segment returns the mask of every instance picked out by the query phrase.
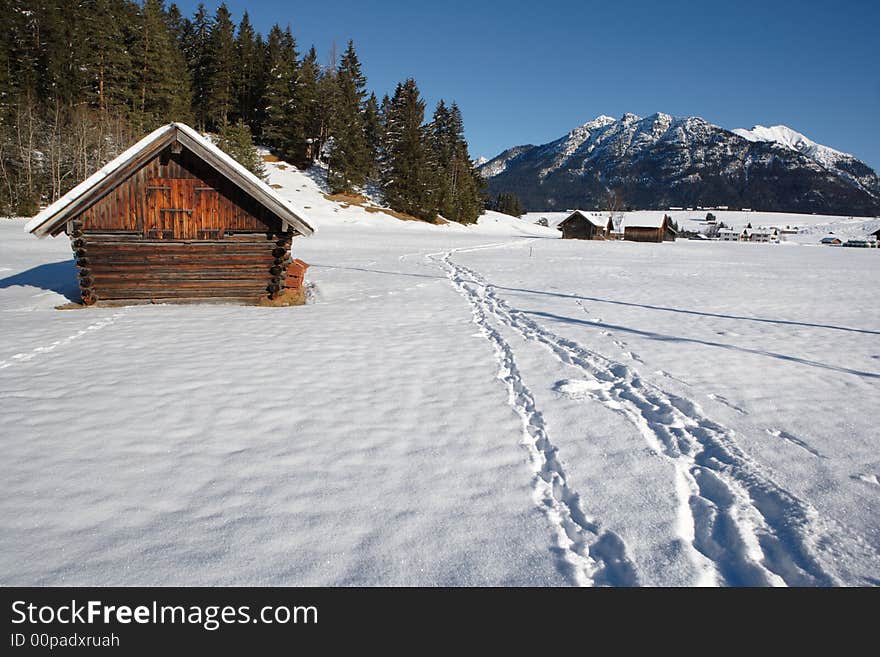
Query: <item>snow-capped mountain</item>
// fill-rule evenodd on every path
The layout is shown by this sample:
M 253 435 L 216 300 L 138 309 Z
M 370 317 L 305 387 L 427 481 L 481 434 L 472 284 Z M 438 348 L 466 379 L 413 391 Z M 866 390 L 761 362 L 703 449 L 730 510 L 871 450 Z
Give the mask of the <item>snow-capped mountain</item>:
M 528 210 L 601 207 L 610 189 L 618 191 L 632 208 L 651 208 L 671 206 L 722 205 L 777 211 L 864 215 L 880 214 L 880 179 L 872 169 L 851 156 L 820 145 L 793 131 L 774 130 L 774 136 L 789 142 L 765 139 L 757 128 L 746 135 L 729 131 L 697 117 L 676 118 L 660 112 L 644 118 L 628 113 L 617 119 L 601 115 L 549 144 L 518 146 L 507 150 L 484 164 L 480 170 L 489 182 L 489 192 L 515 191 Z
M 768 127 L 757 125 L 750 130 L 740 128 L 732 130 L 734 133 L 754 142 L 769 142 L 801 153 L 812 159 L 825 168 L 836 173 L 872 195 L 880 197 L 880 188 L 877 175 L 873 170 L 852 155 L 815 142 L 804 135 L 784 125 L 777 125 Z

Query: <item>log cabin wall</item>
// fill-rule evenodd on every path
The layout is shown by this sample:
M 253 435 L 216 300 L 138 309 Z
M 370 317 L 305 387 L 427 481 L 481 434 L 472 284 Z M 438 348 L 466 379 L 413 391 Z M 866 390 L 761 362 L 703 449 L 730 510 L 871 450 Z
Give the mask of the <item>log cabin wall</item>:
M 70 221 L 67 226 L 79 270 L 80 286 L 84 302 L 88 304 L 103 300 L 140 300 L 218 297 L 227 298 L 255 298 L 268 293 L 273 296 L 283 288 L 291 258 L 292 231 L 283 231 L 280 219 L 186 150 L 170 146 Z
M 630 241 L 647 242 L 663 242 L 664 228 L 625 227 L 624 232 L 624 240 Z

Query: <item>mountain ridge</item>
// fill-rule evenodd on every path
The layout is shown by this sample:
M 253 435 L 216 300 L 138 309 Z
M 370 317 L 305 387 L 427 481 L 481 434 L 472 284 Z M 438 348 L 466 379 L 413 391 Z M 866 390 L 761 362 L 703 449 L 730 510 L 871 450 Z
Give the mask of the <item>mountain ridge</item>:
M 849 154 L 824 146 L 785 126 L 727 130 L 698 117 L 677 117 L 659 112 L 643 118 L 629 112 L 617 120 L 602 114 L 555 140 L 541 145 L 526 144 L 509 148 L 480 166 L 491 193 L 516 192 L 528 210 L 550 210 L 571 207 L 600 207 L 611 189 L 622 194 L 627 205 L 636 209 L 683 205 L 724 205 L 777 211 L 872 215 L 880 214 L 880 179 L 870 167 Z

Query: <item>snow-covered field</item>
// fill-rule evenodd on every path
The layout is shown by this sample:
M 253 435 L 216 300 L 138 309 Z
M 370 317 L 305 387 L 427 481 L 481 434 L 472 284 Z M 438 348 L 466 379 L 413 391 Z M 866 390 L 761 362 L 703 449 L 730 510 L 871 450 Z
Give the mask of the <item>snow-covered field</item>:
M 272 164 L 272 182 L 304 209 L 317 234 L 294 243 L 295 254 L 309 262 L 314 301 L 305 307 L 155 306 L 59 311 L 53 308 L 77 296 L 67 240 L 37 240 L 22 233 L 23 220 L 0 220 L 0 417 L 4 452 L 0 465 L 0 584 L 517 585 L 880 584 L 880 312 L 876 303 L 880 250 L 682 241 L 664 244 L 562 241 L 557 230 L 491 213 L 475 228 L 407 222 L 326 201 L 308 175 Z

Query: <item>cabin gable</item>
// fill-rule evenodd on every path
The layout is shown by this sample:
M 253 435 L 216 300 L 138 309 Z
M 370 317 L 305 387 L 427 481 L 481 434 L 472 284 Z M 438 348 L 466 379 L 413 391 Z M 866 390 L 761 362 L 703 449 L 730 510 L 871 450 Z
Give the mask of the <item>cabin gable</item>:
M 122 233 L 141 236 L 147 239 L 220 239 L 236 233 L 281 232 L 282 222 L 278 216 L 257 202 L 188 149 L 175 142 L 167 146 L 138 168 L 118 178 L 114 187 L 92 196 L 90 204 L 73 214 L 70 220 L 80 222 L 84 233 Z M 59 232 L 66 229 L 66 224 L 58 227 Z

